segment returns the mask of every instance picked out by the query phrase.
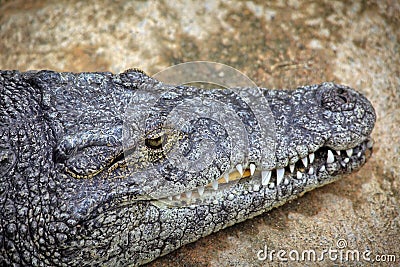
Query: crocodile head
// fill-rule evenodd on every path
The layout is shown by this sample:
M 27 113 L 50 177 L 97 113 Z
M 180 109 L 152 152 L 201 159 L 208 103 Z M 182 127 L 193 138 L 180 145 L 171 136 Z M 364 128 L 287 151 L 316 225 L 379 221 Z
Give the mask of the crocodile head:
M 364 96 L 350 88 L 330 83 L 300 87 L 295 90 L 259 90 L 260 94 L 251 93 L 263 100 L 252 102 L 236 90 L 203 90 L 191 87 L 165 85 L 138 71 L 130 71 L 117 75 L 109 73 L 60 73 L 44 71 L 26 73 L 2 72 L 1 89 L 5 99 L 2 103 L 2 115 L 6 114 L 6 126 L 2 126 L 1 167 L 1 234 L 5 240 L 1 248 L 0 262 L 8 263 L 58 265 L 106 264 L 119 265 L 144 263 L 208 234 L 266 211 L 310 190 L 336 180 L 340 175 L 358 170 L 370 156 L 373 144 L 370 135 L 375 122 L 374 108 Z
M 342 174 L 351 172 L 360 168 L 371 154 L 373 141 L 369 136 L 375 123 L 375 113 L 369 101 L 359 93 L 349 87 L 328 83 L 311 86 L 300 87 L 295 90 L 262 90 L 265 106 L 242 100 L 237 92 L 228 89 L 207 91 L 189 87 L 174 87 L 160 84 L 153 80 L 160 88 L 147 113 L 143 106 L 127 111 L 125 117 L 124 156 L 118 159 L 118 164 L 122 164 L 123 168 L 112 168 L 115 175 L 134 178 L 125 187 L 134 189 L 133 195 L 139 199 L 145 199 L 171 206 L 202 204 L 234 198 L 246 193 L 250 196 L 263 195 L 265 190 L 286 190 L 300 192 L 331 182 Z M 138 119 L 139 109 L 147 114 L 145 119 Z M 260 133 L 263 127 L 268 127 L 270 131 Z M 259 111 L 264 108 L 265 112 L 255 113 L 254 106 Z M 142 97 L 131 105 L 144 101 Z M 195 103 L 201 101 L 201 107 Z M 201 110 L 206 105 L 206 111 Z M 263 116 L 263 122 L 258 121 Z

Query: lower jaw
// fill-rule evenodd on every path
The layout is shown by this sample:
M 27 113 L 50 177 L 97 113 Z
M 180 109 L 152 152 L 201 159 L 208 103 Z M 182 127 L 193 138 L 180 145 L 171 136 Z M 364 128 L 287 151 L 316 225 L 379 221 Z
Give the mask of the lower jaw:
M 344 150 L 336 151 L 326 147 L 323 147 L 314 152 L 314 160 L 306 164 L 300 160 L 293 166 L 287 166 L 281 169 L 278 174 L 278 170 L 272 170 L 268 173 L 269 179 L 265 179 L 265 172 L 259 171 L 255 171 L 252 176 L 250 169 L 245 169 L 242 175 L 237 171 L 229 174 L 229 179 L 225 176 L 204 187 L 200 187 L 193 190 L 158 200 L 160 202 L 169 206 L 184 206 L 200 204 L 207 202 L 223 200 L 232 200 L 236 195 L 246 193 L 255 193 L 264 190 L 282 190 L 288 187 L 293 189 L 298 185 L 303 184 L 292 194 L 299 195 L 314 188 L 331 182 L 337 179 L 335 177 L 353 172 L 360 168 L 372 154 L 372 140 L 368 137 L 365 141 L 349 150 Z M 309 180 L 310 188 L 305 190 L 304 186 Z

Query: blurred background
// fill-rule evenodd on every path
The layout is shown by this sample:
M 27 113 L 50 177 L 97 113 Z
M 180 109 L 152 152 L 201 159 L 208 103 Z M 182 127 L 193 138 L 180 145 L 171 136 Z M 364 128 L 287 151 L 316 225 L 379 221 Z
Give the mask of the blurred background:
M 248 76 L 259 86 L 271 88 L 294 88 L 301 85 L 331 81 L 348 85 L 360 91 L 369 98 L 376 108 L 378 122 L 372 135 L 376 142 L 374 156 L 360 171 L 335 183 L 309 193 L 289 204 L 246 222 L 202 239 L 150 264 L 150 266 L 255 266 L 271 264 L 257 260 L 257 252 L 266 245 L 271 249 L 321 250 L 336 246 L 338 238 L 346 239 L 348 249 L 371 250 L 372 254 L 396 254 L 399 263 L 400 233 L 400 96 L 400 1 L 301 1 L 293 0 L 267 1 L 142 1 L 0 1 L 0 69 L 14 69 L 21 70 L 46 69 L 77 72 L 88 71 L 109 71 L 118 73 L 130 68 L 139 68 L 151 75 L 179 63 L 201 60 L 223 63 L 236 68 Z M 323 265 L 341 264 L 338 260 L 322 262 Z M 290 262 L 290 266 L 303 266 L 304 262 Z

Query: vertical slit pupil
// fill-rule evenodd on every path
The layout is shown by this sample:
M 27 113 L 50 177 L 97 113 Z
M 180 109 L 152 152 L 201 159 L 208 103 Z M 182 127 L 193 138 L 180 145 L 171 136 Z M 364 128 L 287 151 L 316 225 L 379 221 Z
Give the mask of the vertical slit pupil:
M 157 149 L 162 148 L 163 141 L 163 137 L 161 136 L 158 137 L 150 139 L 145 138 L 145 145 L 149 148 L 153 149 Z

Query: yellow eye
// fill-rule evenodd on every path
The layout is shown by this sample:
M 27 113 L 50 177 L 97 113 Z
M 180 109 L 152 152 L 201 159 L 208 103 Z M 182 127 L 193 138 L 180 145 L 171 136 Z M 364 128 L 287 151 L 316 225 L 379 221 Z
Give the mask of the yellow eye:
M 162 146 L 164 141 L 164 137 L 162 134 L 161 136 L 149 139 L 150 138 L 146 138 L 145 141 L 145 145 L 149 148 L 154 149 L 158 149 L 162 148 Z

